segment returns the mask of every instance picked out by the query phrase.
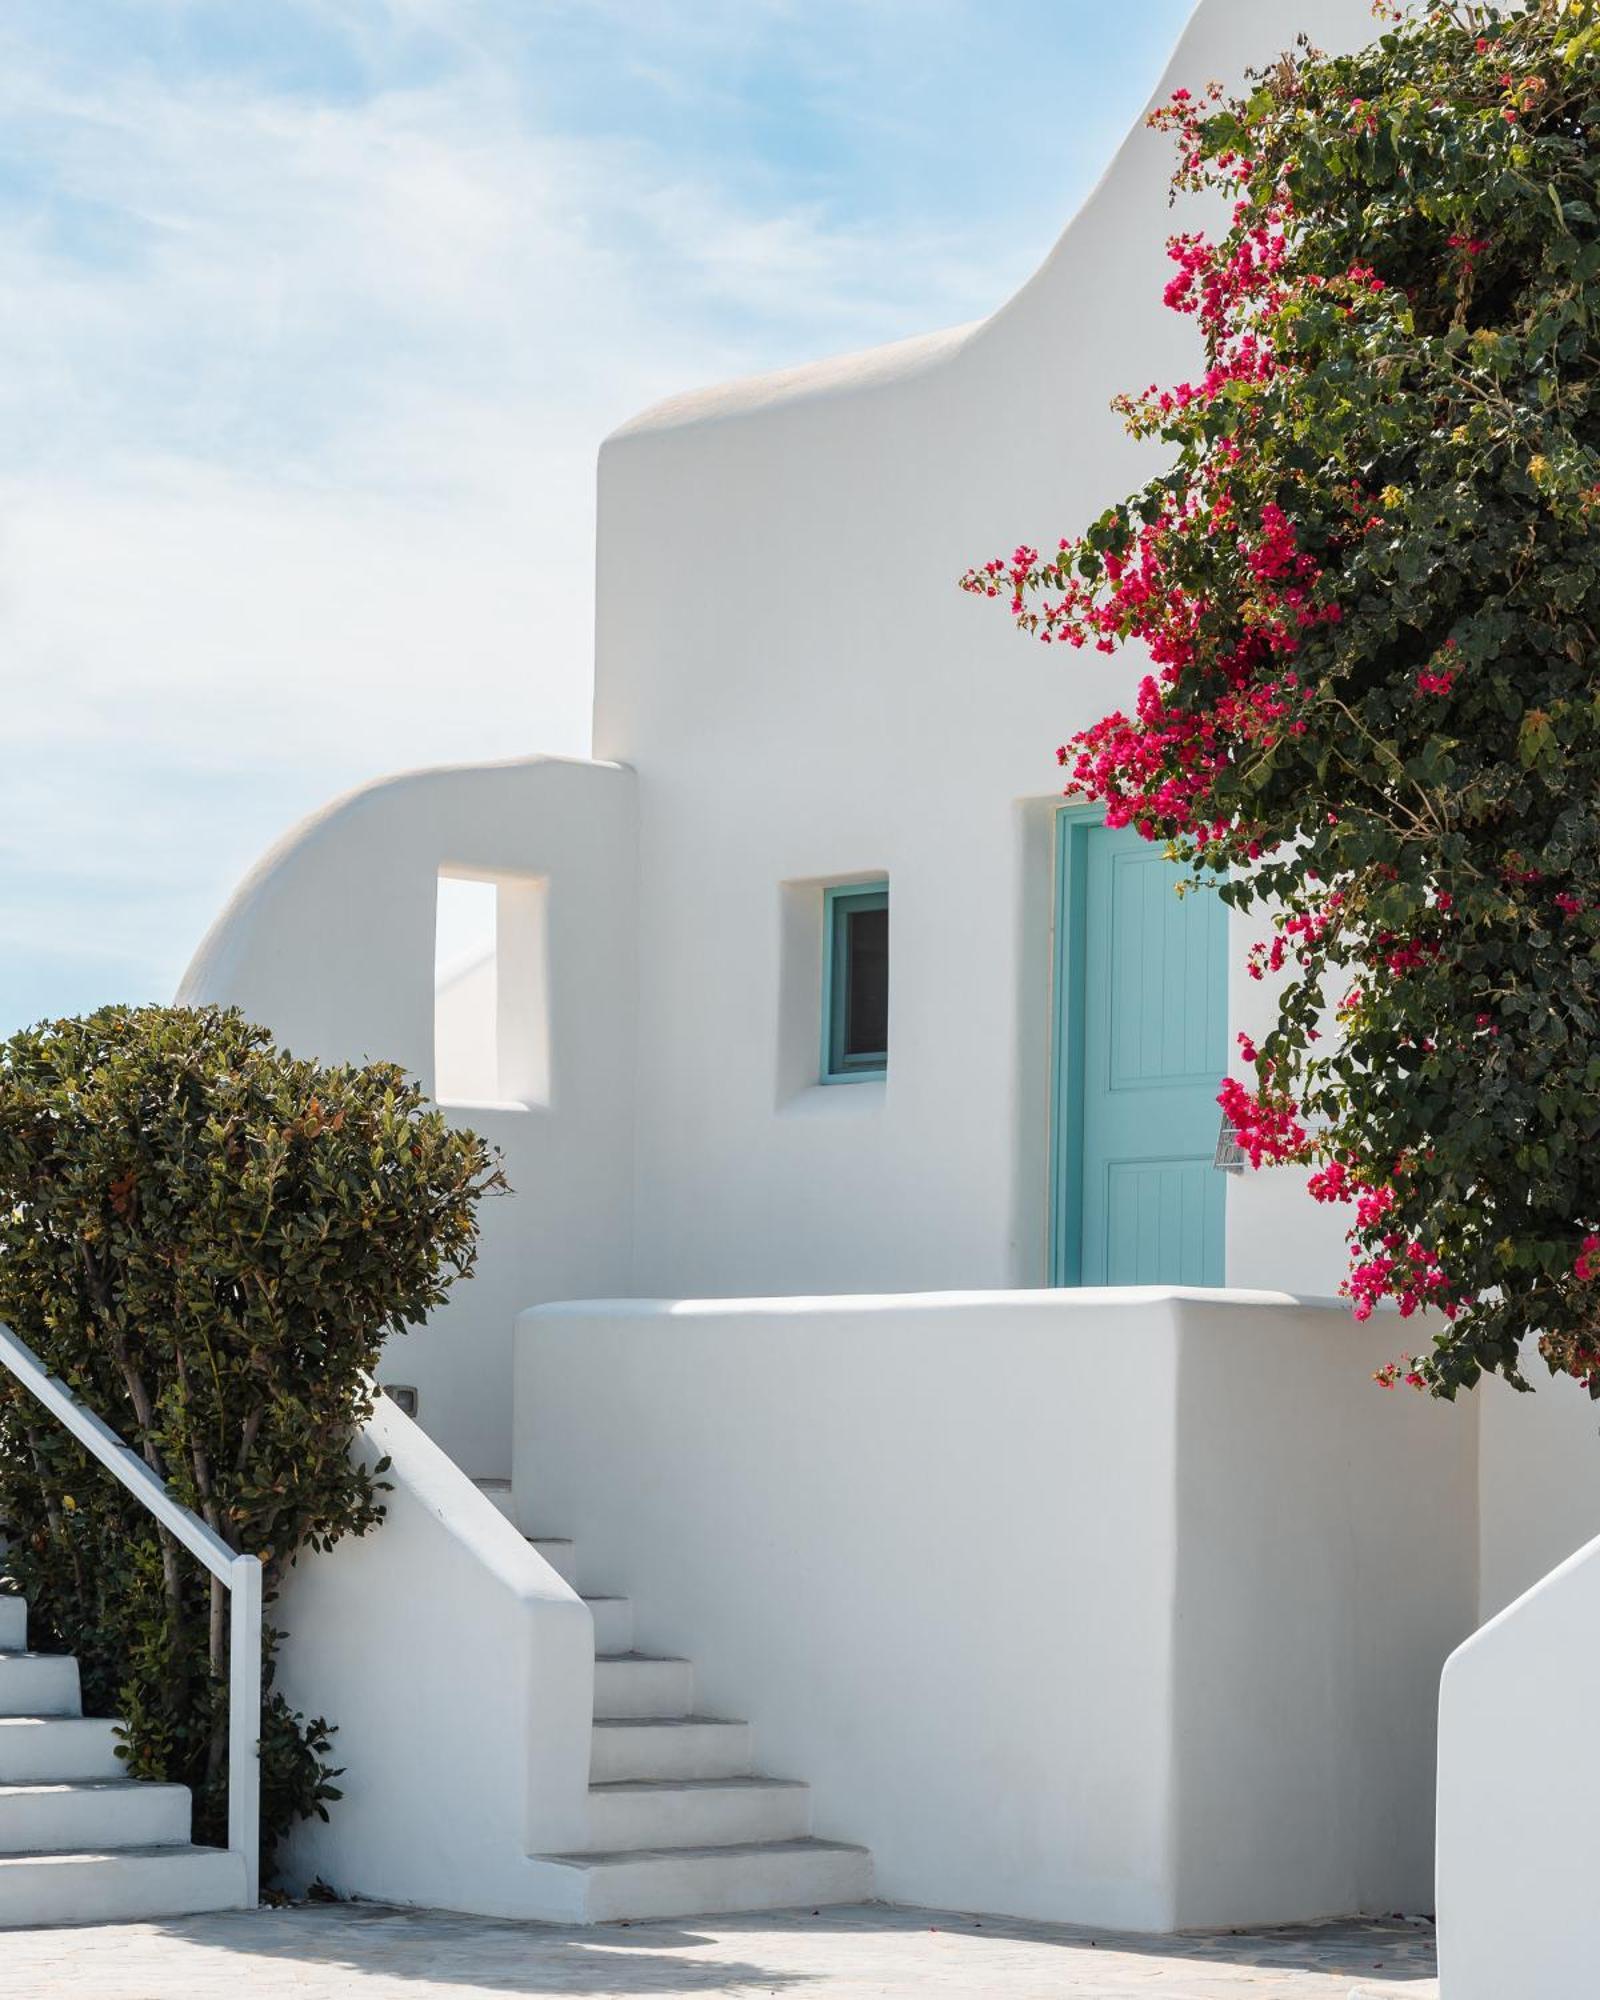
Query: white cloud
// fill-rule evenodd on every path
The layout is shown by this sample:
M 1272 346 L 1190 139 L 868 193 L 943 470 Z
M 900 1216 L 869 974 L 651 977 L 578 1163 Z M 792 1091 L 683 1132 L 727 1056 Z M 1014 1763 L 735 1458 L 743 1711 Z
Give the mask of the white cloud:
M 0 868 L 0 949 L 10 961 L 89 950 L 101 978 L 108 950 L 140 993 L 170 985 L 211 904 L 284 817 L 368 773 L 417 761 L 499 754 L 510 744 L 580 752 L 587 744 L 593 448 L 609 424 L 682 381 L 764 358 L 714 327 L 715 301 L 771 305 L 790 278 L 815 294 L 848 273 L 818 224 L 720 215 L 705 189 L 660 186 L 650 163 L 619 143 L 539 140 L 479 91 L 396 94 L 338 109 L 136 81 L 95 101 L 70 100 L 13 75 L 0 117 L 46 127 L 67 200 L 114 229 L 120 255 L 94 263 L 63 250 L 45 219 L 25 220 L 0 239 L 0 408 L 11 475 L 0 490 Z M 636 256 L 605 240 L 623 226 L 645 238 Z
M 397 764 L 587 746 L 593 454 L 603 432 L 653 399 L 686 386 L 971 317 L 1006 289 L 982 221 L 948 222 L 937 204 L 869 220 L 822 197 L 826 177 L 753 164 L 735 174 L 683 138 L 673 147 L 592 97 L 594 51 L 615 47 L 615 75 L 684 119 L 737 108 L 737 62 L 809 52 L 793 84 L 868 112 L 834 33 L 791 0 L 720 0 L 704 6 L 609 0 L 284 0 L 280 21 L 337 37 L 356 83 L 292 89 L 248 62 L 153 61 L 95 43 L 93 19 L 66 23 L 52 0 L 0 23 L 0 1026 L 46 1007 L 166 990 L 230 881 L 283 823 L 330 791 Z M 140 28 L 192 32 L 241 18 L 202 0 L 140 6 Z M 569 76 L 528 67 L 530 20 L 557 50 L 563 33 L 587 38 Z M 905 34 L 904 8 L 879 0 L 847 11 L 859 36 Z

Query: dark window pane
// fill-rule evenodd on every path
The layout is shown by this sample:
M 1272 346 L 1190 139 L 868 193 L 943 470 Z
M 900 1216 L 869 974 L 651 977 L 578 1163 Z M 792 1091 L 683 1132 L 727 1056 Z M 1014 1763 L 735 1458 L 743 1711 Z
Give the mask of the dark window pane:
M 888 912 L 886 907 L 852 910 L 846 915 L 846 953 L 847 977 L 844 1055 L 846 1060 L 887 1053 L 888 967 Z

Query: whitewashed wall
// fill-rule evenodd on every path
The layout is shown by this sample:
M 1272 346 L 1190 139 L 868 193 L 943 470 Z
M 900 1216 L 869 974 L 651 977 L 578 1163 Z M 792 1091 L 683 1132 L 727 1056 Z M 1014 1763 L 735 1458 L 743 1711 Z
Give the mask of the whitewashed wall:
M 675 1294 L 1034 1284 L 1045 1278 L 1049 799 L 1059 788 L 1054 746 L 1132 691 L 1136 667 L 1020 640 L 1001 606 L 960 597 L 955 580 L 967 565 L 1026 540 L 1047 548 L 1158 468 L 1155 451 L 1129 441 L 1108 405 L 1114 392 L 1192 373 L 1198 355 L 1193 323 L 1162 309 L 1166 234 L 1192 219 L 1167 207 L 1170 141 L 1138 128 L 1033 280 L 981 326 L 674 400 L 623 427 L 601 450 L 595 749 L 641 770 L 642 991 L 636 1291 Z M 882 871 L 891 881 L 891 1057 L 886 1085 L 821 1090 L 790 1059 L 818 1010 L 811 957 L 786 945 L 787 885 Z M 1241 74 L 1309 31 L 1325 48 L 1359 44 L 1376 31 L 1366 0 L 1210 0 L 1198 9 L 1155 94 Z M 1270 1178 L 1230 1189 L 1229 1282 L 1333 1292 L 1343 1269 L 1338 1220 L 1272 1186 Z
M 419 1388 L 421 1422 L 470 1473 L 504 1477 L 510 1458 L 511 1329 L 516 1312 L 536 1298 L 626 1289 L 630 1267 L 636 829 L 632 773 L 582 761 L 534 758 L 505 764 L 405 774 L 351 794 L 293 831 L 242 886 L 195 957 L 178 998 L 238 1004 L 298 1054 L 329 1060 L 387 1059 L 405 1066 L 432 1092 L 434 1057 L 435 905 L 439 870 L 450 868 L 547 884 L 549 1081 L 546 1103 L 476 1107 L 451 1113 L 502 1148 L 514 1195 L 484 1202 L 479 1271 L 425 1328 L 389 1345 L 381 1375 Z
M 1566 1378 L 1552 1378 L 1531 1344 L 1522 1364 L 1535 1392 L 1520 1395 L 1497 1379 L 1480 1386 L 1481 1460 L 1480 1616 L 1491 1617 L 1600 1533 L 1600 1404 L 1592 1403 L 1580 1386 Z
M 523 1522 L 576 1539 L 584 1587 L 633 1597 L 641 1648 L 692 1655 L 705 1711 L 751 1719 L 762 1769 L 811 1781 L 819 1833 L 870 1844 L 880 1891 L 891 1900 L 1156 1929 L 1431 1906 L 1432 1723 L 1440 1665 L 1474 1622 L 1475 1427 L 1468 1412 L 1375 1392 L 1365 1378 L 1387 1346 L 1336 1312 L 1263 1295 L 1087 1292 L 546 1306 L 522 1318 L 518 1333 L 516 1499 Z
M 487 1209 L 482 1275 L 384 1370 L 421 1388 L 423 1425 L 471 1473 L 508 1470 L 511 1317 L 535 1299 L 634 1292 L 770 1293 L 1043 1282 L 1053 745 L 1130 692 L 1136 667 L 1029 647 L 996 608 L 955 593 L 962 568 L 1023 538 L 1047 547 L 1152 469 L 1106 406 L 1114 391 L 1190 370 L 1194 330 L 1162 309 L 1168 143 L 1137 129 L 1032 282 L 982 325 L 677 400 L 623 428 L 601 453 L 596 742 L 608 765 L 546 761 L 402 776 L 335 803 L 266 856 L 202 946 L 180 997 L 235 1001 L 309 1055 L 395 1058 L 432 1083 L 433 880 L 447 866 L 549 883 L 549 1103 L 463 1113 L 505 1148 L 516 1195 Z M 1600 1526 L 1600 1459 L 1590 1405 L 1559 1384 L 1519 1401 L 1495 1384 L 1454 1415 L 1366 1385 L 1411 1331 L 1254 1305 L 1119 1308 L 1059 1296 L 1006 1305 L 894 1300 L 560 1313 L 527 1323 L 519 1471 L 547 1525 L 577 1530 L 641 1603 L 646 1638 L 694 1653 L 713 1699 L 753 1710 L 768 1748 L 816 1783 L 824 1829 L 871 1841 L 889 1894 L 1156 1926 L 1423 1904 L 1429 1675 L 1481 1605 L 1492 1612 Z M 1589 1769 L 1554 1732 L 1520 1761 L 1513 1718 L 1463 1763 L 1442 1897 L 1452 1981 L 1479 1950 L 1492 1899 L 1549 1910 L 1531 1846 L 1501 1892 L 1495 1815 L 1586 1812 Z M 816 1087 L 820 884 L 867 871 L 891 876 L 892 1068 L 884 1086 Z M 1306 30 L 1326 48 L 1370 37 L 1368 0 L 1203 0 L 1155 93 L 1241 73 Z M 1338 1217 L 1306 1203 L 1292 1175 L 1229 1184 L 1229 1282 L 1331 1293 L 1344 1267 Z M 1534 1683 L 1575 1637 L 1546 1604 L 1587 1608 L 1592 1558 L 1486 1639 L 1446 1685 L 1446 1761 L 1463 1749 L 1485 1661 Z M 460 1567 L 407 1499 L 383 1537 L 332 1558 L 372 1632 L 398 1634 L 405 1562 Z M 316 1643 L 344 1702 L 332 1567 L 292 1588 L 305 1699 L 319 1706 Z M 424 1650 L 411 1702 L 388 1694 L 345 1744 L 379 1756 L 440 1663 Z M 1257 1027 L 1269 996 L 1235 977 L 1233 1026 Z M 1257 928 L 1233 921 L 1235 969 Z M 1593 1950 L 1558 1924 L 1551 1950 Z M 1472 1458 L 1481 1418 L 1481 1539 Z
M 539 1298 L 634 1292 L 722 1294 L 1041 1284 L 1046 1276 L 1053 746 L 1129 693 L 1138 668 L 1036 647 L 1014 635 L 1002 608 L 957 593 L 962 568 L 1024 537 L 1046 546 L 1155 467 L 1107 407 L 1114 391 L 1189 372 L 1196 359 L 1193 325 L 1162 309 L 1168 210 L 1169 142 L 1138 126 L 1036 276 L 982 325 L 676 400 L 624 427 L 600 454 L 596 752 L 637 767 L 638 786 L 616 769 L 551 760 L 400 777 L 339 802 L 268 855 L 202 946 L 181 997 L 236 1001 L 309 1054 L 390 1057 L 432 1079 L 432 881 L 439 866 L 518 871 L 550 880 L 551 1103 L 470 1114 L 506 1150 L 516 1195 L 487 1213 L 481 1274 L 459 1303 L 389 1360 L 385 1372 L 422 1389 L 422 1423 L 474 1472 L 507 1470 L 508 1329 L 513 1312 Z M 885 871 L 891 883 L 891 1059 L 886 1083 L 818 1086 L 821 883 Z M 1300 1199 L 1295 1178 L 1266 1174 L 1229 1185 L 1229 1281 L 1331 1293 L 1344 1269 L 1338 1218 Z M 1154 93 L 1243 73 L 1306 29 L 1330 48 L 1372 35 L 1366 0 L 1204 0 Z M 1252 1024 L 1263 996 L 1237 992 L 1234 1026 Z M 1254 931 L 1234 925 L 1236 965 Z

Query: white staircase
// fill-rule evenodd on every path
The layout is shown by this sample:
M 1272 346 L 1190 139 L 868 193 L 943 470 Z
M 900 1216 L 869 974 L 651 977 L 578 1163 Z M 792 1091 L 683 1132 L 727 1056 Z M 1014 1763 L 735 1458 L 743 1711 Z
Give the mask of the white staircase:
M 0 1927 L 146 1919 L 241 1907 L 245 1899 L 244 1865 L 238 1854 L 191 1845 L 191 1799 L 187 1787 L 131 1780 L 116 1756 L 115 1723 L 83 1717 L 76 1659 L 27 1651 L 27 1607 L 20 1597 L 0 1592 Z
M 672 1917 L 861 1902 L 872 1894 L 872 1857 L 864 1847 L 812 1837 L 810 1789 L 800 1782 L 755 1774 L 750 1724 L 695 1714 L 693 1663 L 635 1651 L 633 1606 L 625 1596 L 584 1596 L 594 1621 L 596 1650 L 588 1841 L 580 1852 L 536 1857 L 534 1864 L 554 1913 L 579 1922 Z M 576 1589 L 581 1589 L 575 1546 L 566 1539 L 532 1536 L 532 1546 Z M 509 1482 L 482 1481 L 483 1491 L 514 1520 Z

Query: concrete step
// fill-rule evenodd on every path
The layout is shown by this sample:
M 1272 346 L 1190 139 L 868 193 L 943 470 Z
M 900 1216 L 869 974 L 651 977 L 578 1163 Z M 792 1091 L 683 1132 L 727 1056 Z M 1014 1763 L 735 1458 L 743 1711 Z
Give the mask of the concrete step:
M 96 1781 L 0 1785 L 0 1855 L 39 1854 L 182 1845 L 191 1835 L 191 1804 L 189 1790 L 183 1786 L 120 1779 Z
M 598 1784 L 628 1780 L 708 1779 L 750 1775 L 752 1763 L 751 1730 L 747 1722 L 689 1715 L 665 1718 L 598 1719 L 594 1724 L 591 1761 L 591 1783 Z
M 634 1643 L 634 1619 L 632 1602 L 629 1598 L 613 1596 L 584 1597 L 593 1617 L 596 1654 L 624 1654 L 632 1651 Z
M 222 1850 L 174 1844 L 116 1851 L 94 1850 L 55 1854 L 0 1855 L 0 1927 L 41 1927 L 67 1923 L 134 1922 L 245 1907 L 244 1858 Z
M 577 1589 L 577 1569 L 574 1543 L 568 1538 L 528 1537 L 530 1544 L 567 1583 Z
M 82 1711 L 78 1664 L 71 1656 L 0 1651 L 0 1716 L 80 1716 Z
M 687 1660 L 628 1653 L 617 1655 L 596 1655 L 594 1675 L 594 1712 L 596 1719 L 687 1716 L 693 1707 L 693 1667 Z
M 590 1786 L 589 1822 L 593 1846 L 601 1851 L 706 1847 L 791 1840 L 810 1832 L 810 1792 L 803 1783 L 749 1776 L 725 1779 L 620 1781 Z
M 563 1903 L 579 1922 L 679 1917 L 764 1909 L 807 1908 L 869 1900 L 872 1893 L 872 1859 L 865 1848 L 814 1839 L 798 1839 L 765 1843 L 540 1857 L 554 1871 L 572 1871 L 572 1880 L 559 1891 Z
M 0 1591 L 0 1651 L 25 1651 L 27 1644 L 27 1603 L 17 1595 Z
M 0 1786 L 22 1783 L 112 1779 L 125 1776 L 124 1765 L 115 1754 L 119 1739 L 115 1721 L 64 1717 L 24 1716 L 0 1718 Z
M 517 1519 L 514 1505 L 512 1482 L 507 1479 L 478 1479 L 473 1482 L 507 1519 L 516 1524 Z

